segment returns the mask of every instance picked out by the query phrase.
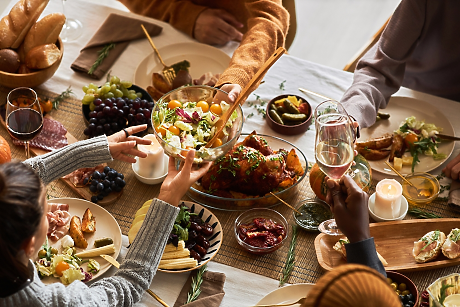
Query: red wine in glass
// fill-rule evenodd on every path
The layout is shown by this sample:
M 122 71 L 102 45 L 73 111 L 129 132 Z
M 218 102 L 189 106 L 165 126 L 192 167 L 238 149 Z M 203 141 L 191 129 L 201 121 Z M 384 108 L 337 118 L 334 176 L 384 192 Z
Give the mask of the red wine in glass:
M 7 118 L 6 122 L 8 129 L 9 134 L 13 137 L 21 141 L 30 141 L 40 133 L 42 129 L 43 125 L 43 121 L 41 113 L 31 108 L 20 108 L 10 113 Z

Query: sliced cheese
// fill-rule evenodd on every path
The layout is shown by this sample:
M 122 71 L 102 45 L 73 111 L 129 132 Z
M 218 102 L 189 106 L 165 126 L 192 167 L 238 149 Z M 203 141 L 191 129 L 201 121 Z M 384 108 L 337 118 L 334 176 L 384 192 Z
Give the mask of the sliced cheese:
M 146 206 L 142 207 L 136 212 L 135 217 L 142 215 L 147 213 L 149 209 L 149 206 Z
M 133 225 L 129 231 L 128 230 L 128 235 L 129 243 L 131 244 L 134 240 L 137 234 L 143 223 L 143 220 L 142 220 Z
M 164 253 L 170 252 L 179 251 L 183 250 L 185 247 L 185 242 L 182 240 L 178 242 L 178 247 L 175 246 L 171 243 L 167 244 L 165 247 Z
M 77 257 L 83 258 L 94 257 L 98 256 L 102 254 L 111 254 L 115 253 L 115 248 L 114 244 L 110 244 L 105 246 L 93 249 L 83 251 L 76 254 Z
M 165 259 L 184 258 L 190 256 L 190 252 L 189 250 L 185 248 L 185 249 L 179 251 L 167 252 L 163 253 L 162 257 L 161 258 L 162 260 Z
M 198 264 L 197 260 L 196 260 L 192 258 L 182 258 L 178 259 L 166 260 L 161 260 L 158 268 L 161 269 L 182 269 L 193 268 L 197 266 Z
M 141 214 L 143 215 L 136 216 L 131 225 L 131 227 L 137 223 L 137 222 L 142 221 L 145 219 L 146 214 Z

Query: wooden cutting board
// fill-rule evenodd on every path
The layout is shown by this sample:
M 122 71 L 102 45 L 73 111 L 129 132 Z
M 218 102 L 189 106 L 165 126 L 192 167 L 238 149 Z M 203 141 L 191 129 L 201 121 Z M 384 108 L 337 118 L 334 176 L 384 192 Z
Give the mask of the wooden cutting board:
M 77 187 L 67 178 L 60 178 L 64 183 L 76 193 L 86 200 L 91 201 L 91 197 L 96 194 L 94 194 L 90 191 L 88 187 Z M 121 197 L 123 190 L 120 192 L 112 192 L 102 200 L 98 201 L 97 204 L 102 206 L 111 204 Z M 30 147 L 29 148 L 32 155 L 37 156 L 45 154 L 49 152 L 49 151 L 40 148 Z M 67 141 L 68 139 L 68 144 L 72 144 L 78 141 L 74 136 L 67 131 L 66 135 Z M 0 117 L 0 122 L 3 127 L 7 130 L 6 124 L 1 115 Z M 46 114 L 45 117 L 50 119 L 54 119 L 48 114 Z
M 377 250 L 389 264 L 384 269 L 402 272 L 417 271 L 460 265 L 460 257 L 455 259 L 449 259 L 441 254 L 433 261 L 425 263 L 416 263 L 412 254 L 413 244 L 430 231 L 439 230 L 443 232 L 447 236 L 453 228 L 460 228 L 460 219 L 448 218 L 439 218 L 435 219 L 417 219 L 370 224 L 370 234 L 374 239 Z M 338 236 L 330 236 L 323 234 L 319 234 L 315 240 L 315 248 L 318 261 L 321 267 L 328 271 L 336 267 L 346 263 L 346 261 L 341 254 L 333 249 L 334 244 L 342 237 Z

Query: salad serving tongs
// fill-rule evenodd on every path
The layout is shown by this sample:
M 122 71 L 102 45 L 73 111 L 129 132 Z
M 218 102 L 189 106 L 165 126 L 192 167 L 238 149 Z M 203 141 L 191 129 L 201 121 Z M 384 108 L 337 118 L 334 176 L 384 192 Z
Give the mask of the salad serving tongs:
M 99 256 L 101 257 L 111 264 L 115 266 L 118 270 L 120 267 L 120 263 L 114 258 L 108 255 L 105 255 L 103 254 Z M 148 293 L 160 303 L 164 306 L 167 307 L 169 307 L 169 305 L 162 300 L 162 299 L 149 289 L 147 289 L 146 292 Z
M 225 113 L 218 120 L 215 125 L 217 129 L 210 141 L 204 146 L 207 148 L 212 146 L 212 145 L 220 134 L 231 115 L 239 104 L 243 104 L 249 95 L 254 85 L 259 83 L 262 79 L 268 70 L 287 50 L 283 47 L 279 47 L 275 52 L 261 67 L 257 72 L 246 85 L 241 92 L 236 100 Z
M 167 66 L 164 62 L 158 50 L 154 44 L 150 36 L 142 23 L 141 26 L 146 36 L 149 41 L 159 60 L 163 66 L 163 68 L 162 72 L 164 76 L 171 85 L 172 85 L 174 78 L 175 80 L 176 75 L 175 71 L 171 66 Z

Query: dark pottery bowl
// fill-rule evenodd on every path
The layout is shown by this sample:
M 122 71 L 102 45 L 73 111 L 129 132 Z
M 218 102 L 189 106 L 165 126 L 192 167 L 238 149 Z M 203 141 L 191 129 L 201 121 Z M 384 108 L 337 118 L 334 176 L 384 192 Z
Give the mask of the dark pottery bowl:
M 311 106 L 306 99 L 296 95 L 289 95 L 281 95 L 276 97 L 269 101 L 267 105 L 266 112 L 266 121 L 269 126 L 275 131 L 281 134 L 288 135 L 293 135 L 300 134 L 308 130 L 312 120 L 312 110 Z M 275 103 L 275 101 L 288 97 L 289 96 L 295 96 L 299 101 L 301 100 L 307 104 L 308 110 L 307 118 L 305 121 L 295 125 L 291 125 L 281 124 L 277 122 L 271 117 L 269 112 L 271 108 L 271 105 Z
M 396 283 L 399 285 L 402 283 L 406 284 L 406 289 L 413 295 L 414 301 L 414 307 L 419 306 L 419 293 L 416 286 L 415 285 L 408 277 L 400 273 L 392 271 L 387 271 L 386 274 L 387 274 L 387 278 L 390 278 L 392 282 Z

